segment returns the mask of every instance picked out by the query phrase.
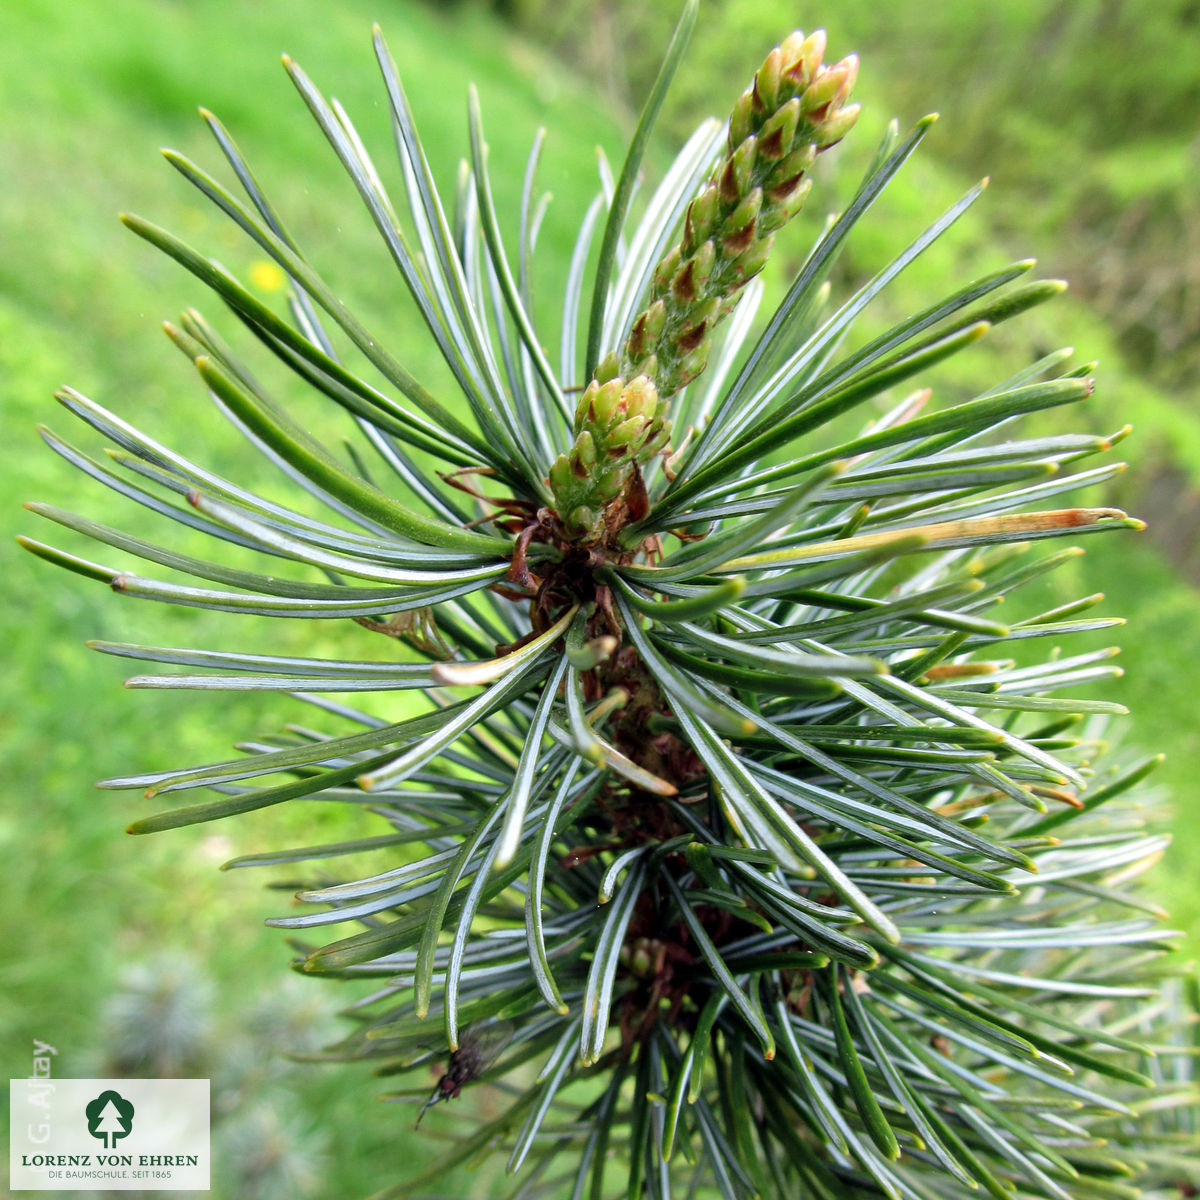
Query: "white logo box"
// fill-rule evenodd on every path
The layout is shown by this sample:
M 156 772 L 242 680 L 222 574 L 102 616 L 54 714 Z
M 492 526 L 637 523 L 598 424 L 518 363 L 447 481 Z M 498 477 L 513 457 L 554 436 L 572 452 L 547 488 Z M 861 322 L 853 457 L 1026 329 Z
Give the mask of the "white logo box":
M 30 1078 L 10 1080 L 10 1188 L 14 1191 L 207 1191 L 210 1185 L 209 1081 L 205 1079 L 96 1079 Z

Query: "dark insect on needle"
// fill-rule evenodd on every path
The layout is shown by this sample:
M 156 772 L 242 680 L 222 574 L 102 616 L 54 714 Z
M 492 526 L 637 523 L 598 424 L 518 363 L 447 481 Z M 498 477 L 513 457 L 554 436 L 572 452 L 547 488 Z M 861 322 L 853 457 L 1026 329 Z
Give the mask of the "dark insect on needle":
M 445 1072 L 439 1080 L 431 1095 L 419 1111 L 416 1122 L 418 1127 L 426 1111 L 435 1104 L 457 1097 L 464 1086 L 476 1080 L 491 1066 L 512 1037 L 513 1027 L 507 1022 L 497 1021 L 488 1023 L 478 1023 L 467 1028 L 461 1035 L 458 1048 L 452 1053 Z

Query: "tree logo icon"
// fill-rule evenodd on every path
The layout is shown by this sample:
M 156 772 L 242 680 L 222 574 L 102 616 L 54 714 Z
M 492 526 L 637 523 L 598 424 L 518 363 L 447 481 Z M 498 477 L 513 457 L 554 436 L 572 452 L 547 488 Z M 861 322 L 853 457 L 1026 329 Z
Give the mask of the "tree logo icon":
M 128 1136 L 132 1129 L 134 1111 L 134 1105 L 114 1090 L 106 1090 L 85 1106 L 89 1132 L 93 1137 L 103 1140 L 106 1149 L 113 1149 L 117 1140 Z

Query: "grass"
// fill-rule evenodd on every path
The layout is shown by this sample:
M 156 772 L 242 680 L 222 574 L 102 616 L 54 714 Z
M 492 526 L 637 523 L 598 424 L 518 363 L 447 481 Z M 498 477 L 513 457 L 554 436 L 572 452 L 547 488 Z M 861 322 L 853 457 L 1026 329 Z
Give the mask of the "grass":
M 45 0 L 9 5 L 0 59 L 0 161 L 12 165 L 0 202 L 0 391 L 10 467 L 0 477 L 4 529 L 48 536 L 18 505 L 34 497 L 126 524 L 129 512 L 44 450 L 33 429 L 39 420 L 77 437 L 48 394 L 66 380 L 174 445 L 185 429 L 193 458 L 244 479 L 245 448 L 216 420 L 188 366 L 155 333 L 156 322 L 193 302 L 217 319 L 216 307 L 180 270 L 123 231 L 114 213 L 132 206 L 252 275 L 256 259 L 153 153 L 164 142 L 210 165 L 217 155 L 193 109 L 202 102 L 226 121 L 320 268 L 382 327 L 399 356 L 436 381 L 400 291 L 346 182 L 276 62 L 285 48 L 325 87 L 336 91 L 382 160 L 389 142 L 368 32 L 380 6 L 349 0 L 335 6 L 277 0 L 231 10 L 218 0 L 172 5 L 136 0 L 55 5 Z M 286 908 L 287 894 L 266 892 L 255 872 L 216 873 L 217 862 L 259 849 L 318 841 L 322 824 L 366 825 L 364 815 L 309 803 L 143 840 L 122 836 L 123 825 L 154 808 L 136 795 L 91 790 L 92 779 L 225 756 L 232 736 L 279 723 L 276 703 L 120 691 L 120 665 L 81 652 L 86 638 L 314 649 L 314 640 L 354 638 L 358 631 L 272 629 L 200 612 L 148 610 L 34 562 L 5 538 L 3 623 L 8 655 L 0 752 L 8 800 L 0 814 L 6 952 L 0 964 L 0 1051 L 14 1076 L 24 1073 L 34 1035 L 59 1046 L 58 1073 L 75 1075 L 95 1054 L 101 1013 L 125 963 L 186 947 L 214 982 L 219 1022 L 233 1030 L 288 961 L 283 938 L 260 922 Z M 463 94 L 468 77 L 479 83 L 497 176 L 501 211 L 513 215 L 530 137 L 548 109 L 554 115 L 541 178 L 555 194 L 541 240 L 541 306 L 553 309 L 577 220 L 595 184 L 594 146 L 616 157 L 622 132 L 579 80 L 466 5 L 446 17 L 417 4 L 392 2 L 381 15 L 441 181 L 449 181 L 466 142 Z M 1200 607 L 1148 538 L 1102 544 L 1056 577 L 1050 602 L 1105 590 L 1108 611 L 1130 615 L 1121 698 L 1134 710 L 1122 739 L 1132 747 L 1168 753 L 1160 780 L 1185 811 L 1200 740 L 1191 712 L 1191 663 L 1200 651 Z M 411 1110 L 368 1103 L 383 1085 L 348 1067 L 310 1067 L 291 1085 L 303 1122 L 330 1127 L 337 1163 L 318 1195 L 360 1196 L 436 1153 L 432 1137 L 411 1138 Z M 1121 364 L 1110 332 L 1086 306 L 1066 300 L 1043 322 L 1005 334 L 973 366 L 985 380 L 994 363 L 1071 341 L 1107 361 L 1088 424 L 1105 431 L 1131 419 L 1145 426 L 1134 460 L 1165 439 L 1200 476 L 1200 432 L 1185 411 Z M 966 187 L 953 169 L 930 158 L 915 161 L 877 212 L 877 240 L 855 243 L 847 272 L 873 270 Z M 980 274 L 1003 260 L 985 211 L 978 210 L 912 270 L 903 295 L 930 299 L 951 279 Z M 1183 929 L 1200 930 L 1200 823 L 1182 819 L 1158 885 Z M 450 1177 L 446 1195 L 472 1194 L 465 1177 Z M 827 185 L 842 189 L 854 176 L 848 162 Z M 944 399 L 968 383 L 949 377 Z M 305 981 L 341 1001 L 337 987 Z

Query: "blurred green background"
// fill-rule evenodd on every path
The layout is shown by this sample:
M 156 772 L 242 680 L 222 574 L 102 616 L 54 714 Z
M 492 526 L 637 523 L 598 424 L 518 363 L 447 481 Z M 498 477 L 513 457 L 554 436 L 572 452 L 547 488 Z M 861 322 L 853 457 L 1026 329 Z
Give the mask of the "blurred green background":
M 448 187 L 465 145 L 465 85 L 474 78 L 481 90 L 498 202 L 515 229 L 520 180 L 534 128 L 549 127 L 541 181 L 555 195 L 540 242 L 539 308 L 552 318 L 576 225 L 596 185 L 595 147 L 616 164 L 673 22 L 673 5 L 535 0 L 434 5 L 396 0 L 264 0 L 234 7 L 220 0 L 6 0 L 0 51 L 0 404 L 5 452 L 0 488 L 2 525 L 110 561 L 19 510 L 35 497 L 150 533 L 152 525 L 44 449 L 34 429 L 40 421 L 96 450 L 50 396 L 66 381 L 201 463 L 245 481 L 263 472 L 214 414 L 189 369 L 156 328 L 193 302 L 216 320 L 222 313 L 181 270 L 124 231 L 115 214 L 129 208 L 172 228 L 270 293 L 279 280 L 154 152 L 168 144 L 212 167 L 219 156 L 194 109 L 202 103 L 223 118 L 315 264 L 392 338 L 391 350 L 426 379 L 440 379 L 403 301 L 402 288 L 338 166 L 277 63 L 285 49 L 346 106 L 378 160 L 387 158 L 391 139 L 370 44 L 370 22 L 380 21 L 405 78 L 436 176 Z M 803 9 L 773 0 L 708 0 L 650 162 L 658 170 L 701 115 L 725 112 L 766 50 L 798 22 L 828 27 L 831 55 L 861 53 L 862 130 L 823 171 L 802 228 L 782 241 L 769 285 L 777 289 L 827 212 L 843 203 L 888 117 L 944 116 L 853 241 L 835 282 L 842 287 L 871 274 L 984 172 L 994 180 L 982 203 L 905 275 L 874 316 L 880 324 L 1011 258 L 1038 255 L 1043 273 L 1073 280 L 1069 296 L 998 336 L 944 384 L 943 401 L 1063 344 L 1100 361 L 1097 395 L 1068 420 L 1092 433 L 1134 423 L 1130 472 L 1088 503 L 1119 503 L 1150 520 L 1147 534 L 1098 540 L 1028 605 L 1105 591 L 1105 612 L 1128 616 L 1119 696 L 1133 711 L 1109 733 L 1133 751 L 1168 755 L 1157 779 L 1170 802 L 1176 841 L 1152 884 L 1192 955 L 1200 946 L 1200 735 L 1195 664 L 1200 656 L 1200 415 L 1195 404 L 1200 363 L 1200 3 L 1081 0 L 1071 6 L 1004 0 L 985 6 L 851 0 Z M 384 1085 L 352 1067 L 286 1063 L 279 1055 L 330 1041 L 350 988 L 287 977 L 288 946 L 262 919 L 287 910 L 289 892 L 264 890 L 265 875 L 215 870 L 238 853 L 318 841 L 332 829 L 368 829 L 363 815 L 311 804 L 144 839 L 126 838 L 123 826 L 154 807 L 134 793 L 92 790 L 94 779 L 225 757 L 232 740 L 308 714 L 285 701 L 123 692 L 121 665 L 83 650 L 86 638 L 298 651 L 342 631 L 269 628 L 241 618 L 139 605 L 24 556 L 5 537 L 0 907 L 0 1049 L 10 1077 L 28 1073 L 34 1036 L 57 1046 L 56 1074 L 171 1071 L 213 1076 L 221 1166 L 214 1197 L 359 1197 L 434 1154 L 455 1124 L 439 1111 L 412 1137 L 412 1110 L 373 1102 Z M 498 1185 L 477 1173 L 446 1177 L 444 1197 L 499 1195 Z

